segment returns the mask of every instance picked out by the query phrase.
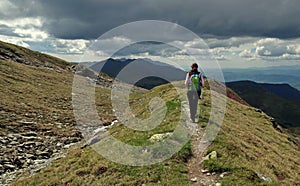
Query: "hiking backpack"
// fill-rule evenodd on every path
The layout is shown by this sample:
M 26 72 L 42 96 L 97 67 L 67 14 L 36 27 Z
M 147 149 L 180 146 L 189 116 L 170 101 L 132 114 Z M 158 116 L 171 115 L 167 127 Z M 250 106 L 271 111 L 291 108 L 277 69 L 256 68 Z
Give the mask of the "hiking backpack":
M 200 74 L 192 74 L 190 79 L 191 81 L 190 90 L 194 90 L 199 91 L 201 90 L 201 81 Z

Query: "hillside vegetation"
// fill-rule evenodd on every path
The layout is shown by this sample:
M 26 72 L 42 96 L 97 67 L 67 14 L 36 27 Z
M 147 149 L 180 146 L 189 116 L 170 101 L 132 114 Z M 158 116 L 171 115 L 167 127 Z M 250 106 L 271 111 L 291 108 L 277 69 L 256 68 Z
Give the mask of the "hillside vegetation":
M 11 185 L 132 185 L 189 185 L 193 183 L 190 177 L 189 161 L 194 155 L 192 149 L 195 148 L 194 143 L 189 142 L 185 144 L 183 148 L 169 159 L 157 164 L 138 167 L 117 164 L 106 159 L 94 151 L 90 146 L 86 146 L 76 125 L 72 109 L 72 91 L 73 73 L 67 67 L 69 63 L 58 61 L 51 63 L 52 68 L 43 65 L 47 58 L 56 59 L 38 53 L 44 60 L 37 60 L 41 65 L 30 63 L 17 62 L 14 57 L 1 57 L 0 64 L 1 97 L 0 106 L 1 168 L 2 180 L 8 179 L 8 173 L 14 170 L 21 170 Z M 299 147 L 289 140 L 287 135 L 273 128 L 270 117 L 246 105 L 231 99 L 227 99 L 227 107 L 223 124 L 216 138 L 205 154 L 216 151 L 217 159 L 199 160 L 199 169 L 206 169 L 215 176 L 203 176 L 226 185 L 296 185 L 300 183 L 300 156 Z M 150 115 L 149 102 L 153 97 L 160 97 L 166 102 L 167 112 L 165 119 L 155 129 L 143 132 L 129 129 L 120 122 L 108 129 L 107 133 L 122 141 L 132 145 L 145 146 L 153 143 L 150 139 L 153 135 L 171 132 L 177 127 L 181 110 L 181 101 L 178 94 L 171 84 L 165 84 L 147 91 L 137 89 L 130 94 L 130 105 L 136 117 L 143 119 Z M 101 119 L 108 125 L 116 119 L 112 110 L 110 88 L 103 86 L 96 86 L 96 108 Z M 204 101 L 198 102 L 205 112 L 197 125 L 200 131 L 204 130 L 210 114 L 210 91 L 206 86 Z M 63 152 L 64 154 L 41 169 L 24 169 L 36 165 L 42 161 Z M 30 52 L 26 55 L 32 55 L 29 50 L 11 45 L 6 45 L 12 48 L 4 50 L 11 53 L 20 50 Z M 159 149 L 157 156 L 163 155 L 165 149 Z M 184 90 L 183 82 L 175 82 Z M 231 92 L 234 98 L 238 96 Z M 216 83 L 210 79 L 209 83 Z M 220 99 L 226 95 L 219 95 Z M 199 180 L 195 184 L 201 185 Z M 77 144 L 71 148 L 71 144 Z
M 251 105 L 264 111 L 269 115 L 273 117 L 283 126 L 289 128 L 300 128 L 300 103 L 299 99 L 300 93 L 299 91 L 289 86 L 284 84 L 280 85 L 261 84 L 249 81 L 240 81 L 236 82 L 227 83 L 227 85 L 236 92 L 246 101 Z
M 213 151 L 217 151 L 217 159 L 208 160 L 199 165 L 199 169 L 203 168 L 207 168 L 218 175 L 226 173 L 225 178 L 215 177 L 216 180 L 226 185 L 294 185 L 299 183 L 299 172 L 300 168 L 299 161 L 300 153 L 298 147 L 288 140 L 288 136 L 280 132 L 273 128 L 268 116 L 254 110 L 256 109 L 240 104 L 234 100 L 228 99 L 227 104 L 227 109 L 223 125 L 217 137 L 206 153 L 207 154 Z M 192 154 L 189 142 L 182 150 L 171 158 L 161 163 L 149 166 L 137 167 L 126 166 L 110 162 L 94 151 L 89 147 L 75 149 L 68 152 L 64 158 L 53 162 L 51 166 L 28 178 L 20 178 L 13 185 L 58 185 L 62 184 L 77 185 L 188 185 L 191 183 L 188 177 L 189 170 L 187 166 L 189 158 Z M 151 97 L 156 96 L 162 96 L 168 104 L 168 114 L 166 120 L 157 128 L 151 131 L 143 132 L 139 132 L 131 130 L 120 124 L 114 127 L 109 130 L 110 134 L 123 141 L 129 144 L 142 146 L 150 143 L 149 138 L 154 134 L 168 132 L 173 130 L 178 119 L 179 105 L 173 88 L 169 85 L 163 85 L 148 92 L 142 96 L 138 94 L 132 96 L 132 104 L 137 115 L 142 118 L 147 116 L 148 110 L 145 106 Z M 205 108 L 206 112 L 204 121 L 209 118 L 210 99 L 209 94 L 205 98 Z M 264 176 L 272 181 L 265 181 L 259 176 Z M 205 126 L 205 123 L 200 122 L 199 126 Z M 139 100 L 138 104 L 133 100 Z M 205 93 L 209 93 L 207 89 Z

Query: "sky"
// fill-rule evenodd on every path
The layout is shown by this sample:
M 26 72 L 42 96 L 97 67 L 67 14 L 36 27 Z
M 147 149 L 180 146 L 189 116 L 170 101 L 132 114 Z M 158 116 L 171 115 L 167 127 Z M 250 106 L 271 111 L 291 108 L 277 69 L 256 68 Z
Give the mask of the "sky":
M 47 1 L 23 0 L 0 0 L 0 40 L 20 45 L 34 50 L 53 55 L 72 62 L 79 62 L 90 46 L 104 34 L 121 25 L 144 20 L 157 20 L 170 22 L 181 26 L 196 34 L 201 40 L 194 40 L 182 41 L 173 37 L 173 42 L 190 51 L 194 51 L 192 55 L 203 55 L 203 41 L 207 46 L 206 51 L 213 56 L 223 68 L 239 68 L 296 65 L 300 65 L 300 0 L 294 0 L 175 0 L 52 0 Z M 129 57 L 133 58 L 144 57 L 156 60 L 170 60 L 179 61 L 186 60 L 183 54 L 186 50 L 180 51 L 162 47 L 167 45 L 148 44 L 144 47 L 133 46 L 130 50 L 123 50 L 118 57 Z M 132 43 L 132 39 L 122 34 L 103 40 L 106 50 L 97 50 L 90 61 L 99 61 L 106 58 L 110 48 L 121 46 Z

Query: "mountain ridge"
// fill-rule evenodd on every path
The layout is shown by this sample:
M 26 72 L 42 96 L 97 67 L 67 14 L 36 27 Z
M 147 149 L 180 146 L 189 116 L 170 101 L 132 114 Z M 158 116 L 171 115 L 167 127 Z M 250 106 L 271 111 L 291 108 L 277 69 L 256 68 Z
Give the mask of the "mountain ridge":
M 101 62 L 97 62 L 89 67 L 96 72 L 104 73 L 114 78 L 116 78 L 127 83 L 133 84 L 142 88 L 151 89 L 159 85 L 165 84 L 172 81 L 184 80 L 186 73 L 180 69 L 164 63 L 145 58 L 137 59 L 116 59 L 110 58 Z M 138 80 L 137 82 L 136 77 Z
M 300 91 L 287 83 L 258 83 L 253 81 L 247 80 L 243 80 L 239 81 L 234 81 L 225 83 L 228 85 L 235 84 L 243 84 L 251 86 L 252 85 L 258 86 L 269 91 L 274 94 L 280 97 L 289 99 L 294 100 L 300 101 Z
M 280 67 L 274 68 L 267 67 L 263 68 L 259 68 L 253 69 L 255 68 L 243 69 L 223 69 L 224 78 L 226 82 L 239 81 L 248 80 L 257 82 L 262 83 L 271 83 L 275 84 L 282 83 L 286 83 L 299 90 L 300 90 L 300 86 L 299 82 L 300 82 L 299 70 L 300 70 L 298 66 L 288 66 L 284 67 L 284 65 L 282 69 L 278 68 Z

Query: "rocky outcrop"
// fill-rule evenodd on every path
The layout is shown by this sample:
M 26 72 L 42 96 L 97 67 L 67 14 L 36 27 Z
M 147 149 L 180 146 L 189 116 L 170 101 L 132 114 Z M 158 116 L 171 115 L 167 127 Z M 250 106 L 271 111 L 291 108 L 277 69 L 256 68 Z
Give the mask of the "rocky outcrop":
M 81 133 L 76 129 L 70 129 L 69 133 L 60 133 L 56 132 L 53 128 L 48 128 L 48 130 L 42 129 L 37 127 L 37 123 L 35 122 L 19 121 L 25 127 L 25 130 L 27 125 L 33 126 L 26 130 L 8 134 L 0 133 L 0 175 L 8 174 L 9 173 L 24 169 L 24 170 L 35 165 L 42 164 L 47 161 L 51 158 L 57 155 L 64 150 L 67 149 L 74 144 L 82 140 Z M 7 182 L 8 176 L 1 176 L 0 183 L 3 184 Z

